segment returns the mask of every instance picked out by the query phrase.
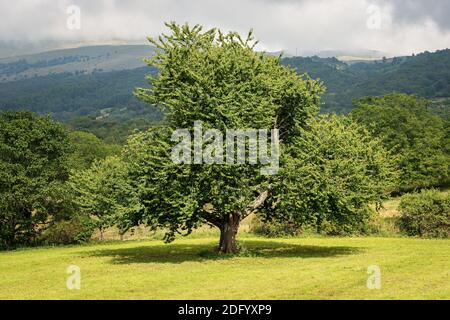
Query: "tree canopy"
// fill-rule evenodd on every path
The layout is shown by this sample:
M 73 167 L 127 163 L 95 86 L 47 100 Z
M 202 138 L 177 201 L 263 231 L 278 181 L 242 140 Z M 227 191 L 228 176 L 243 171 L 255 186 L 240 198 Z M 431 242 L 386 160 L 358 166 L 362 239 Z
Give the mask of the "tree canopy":
M 347 116 L 325 115 L 310 120 L 300 134 L 284 151 L 279 178 L 273 185 L 272 193 L 262 214 L 264 219 L 268 221 L 292 221 L 299 225 L 308 225 L 316 227 L 319 232 L 344 233 L 350 233 L 354 231 L 363 231 L 374 210 L 369 209 L 369 204 L 380 206 L 397 184 L 397 173 L 395 167 L 395 161 L 392 157 L 383 147 L 380 139 L 374 139 L 366 129 Z
M 73 152 L 70 157 L 70 168 L 76 170 L 88 169 L 92 165 L 95 160 L 103 159 L 109 156 L 120 154 L 120 146 L 117 145 L 107 144 L 93 134 L 88 132 L 80 131 L 74 131 L 69 133 L 70 142 L 73 147 Z
M 68 159 L 71 149 L 67 132 L 63 126 L 54 122 L 48 117 L 39 117 L 30 112 L 6 112 L 0 114 L 0 237 L 1 241 L 0 246 L 10 248 L 18 244 L 29 244 L 35 237 L 39 229 L 44 228 L 48 221 L 50 215 L 59 215 L 64 213 L 63 201 L 65 197 L 63 183 L 69 177 L 69 170 Z
M 129 211 L 137 211 L 140 205 L 136 197 L 137 194 L 128 182 L 128 173 L 126 164 L 117 156 L 111 156 L 104 159 L 96 159 L 90 168 L 73 172 L 69 181 L 69 187 L 73 195 L 73 200 L 79 209 L 81 214 L 87 217 L 93 217 L 95 226 L 102 232 L 105 228 L 113 225 L 119 221 L 122 215 Z
M 440 185 L 449 179 L 449 172 L 450 155 L 448 151 L 448 131 L 442 118 L 434 114 L 429 108 L 430 102 L 423 98 L 411 95 L 393 93 L 382 97 L 367 97 L 354 101 L 354 109 L 351 114 L 357 121 L 365 125 L 374 135 L 382 140 L 385 147 L 398 159 L 397 166 L 401 173 L 398 189 L 402 191 Z
M 141 88 L 136 91 L 137 96 L 148 103 L 161 107 L 166 113 L 165 126 L 131 138 L 128 147 L 127 159 L 132 165 L 131 174 L 137 175 L 145 209 L 130 220 L 135 222 L 140 221 L 168 229 L 167 239 L 171 240 L 179 230 L 191 231 L 195 227 L 205 222 L 218 227 L 222 233 L 219 250 L 223 252 L 237 251 L 235 239 L 240 221 L 260 206 L 266 197 L 269 179 L 261 174 L 261 165 L 237 164 L 232 165 L 174 164 L 169 154 L 174 143 L 170 141 L 172 131 L 182 127 L 192 132 L 195 121 L 201 121 L 205 129 L 216 129 L 223 133 L 227 129 L 238 129 L 249 128 L 270 130 L 277 127 L 283 140 L 288 141 L 295 135 L 306 120 L 318 112 L 320 94 L 324 88 L 315 81 L 297 76 L 294 70 L 280 65 L 278 57 L 272 57 L 253 51 L 255 44 L 251 31 L 245 39 L 235 32 L 224 34 L 218 29 L 204 30 L 198 25 L 192 27 L 169 23 L 170 35 L 163 35 L 157 40 L 149 39 L 157 48 L 157 54 L 147 62 L 159 71 L 156 75 L 148 77 L 151 88 Z

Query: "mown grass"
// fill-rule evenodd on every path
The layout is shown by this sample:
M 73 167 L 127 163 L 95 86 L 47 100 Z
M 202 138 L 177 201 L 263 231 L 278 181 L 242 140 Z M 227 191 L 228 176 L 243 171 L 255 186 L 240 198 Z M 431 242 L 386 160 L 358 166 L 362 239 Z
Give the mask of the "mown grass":
M 235 256 L 216 255 L 212 250 L 217 241 L 216 237 L 178 239 L 175 243 L 167 245 L 159 241 L 135 241 L 89 244 L 91 245 L 30 249 L 0 253 L 0 299 L 450 299 L 450 240 L 434 240 L 399 238 L 319 238 L 265 239 L 241 233 L 242 254 Z M 67 267 L 74 264 L 81 268 L 81 290 L 70 290 L 66 289 Z M 382 285 L 381 290 L 369 290 L 366 285 L 368 276 L 367 269 L 371 265 L 377 265 L 381 267 Z

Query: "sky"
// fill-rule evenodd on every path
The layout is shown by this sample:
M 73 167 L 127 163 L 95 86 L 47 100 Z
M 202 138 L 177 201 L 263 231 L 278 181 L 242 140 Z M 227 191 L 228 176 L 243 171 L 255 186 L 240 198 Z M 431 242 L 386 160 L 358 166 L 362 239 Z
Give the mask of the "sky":
M 259 49 L 270 51 L 283 51 L 300 54 L 313 51 L 334 50 L 377 50 L 390 55 L 406 55 L 426 51 L 433 51 L 450 47 L 450 1 L 446 0 L 231 0 L 224 1 L 210 0 L 6 0 L 0 0 L 0 47 L 16 46 L 23 44 L 34 44 L 44 46 L 49 43 L 63 46 L 72 43 L 96 43 L 112 41 L 144 41 L 147 36 L 155 36 L 165 31 L 164 21 L 175 21 L 180 23 L 201 24 L 207 28 L 214 27 L 246 33 L 252 28 L 260 42 Z

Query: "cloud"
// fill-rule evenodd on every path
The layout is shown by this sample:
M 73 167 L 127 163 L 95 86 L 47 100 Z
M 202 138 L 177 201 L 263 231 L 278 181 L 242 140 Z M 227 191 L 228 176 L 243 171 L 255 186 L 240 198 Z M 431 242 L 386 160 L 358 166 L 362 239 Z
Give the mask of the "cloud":
M 394 23 L 399 24 L 416 25 L 425 24 L 428 22 L 434 22 L 441 31 L 446 31 L 450 30 L 450 20 L 449 16 L 450 12 L 450 1 L 446 0 L 380 0 L 374 1 L 383 5 L 390 5 L 393 9 L 393 17 Z
M 146 36 L 154 36 L 164 31 L 163 21 L 188 22 L 192 24 L 199 23 L 207 27 L 219 27 L 225 30 L 235 30 L 245 34 L 252 27 L 260 41 L 262 49 L 273 50 L 287 49 L 291 51 L 305 52 L 315 50 L 340 49 L 350 50 L 363 49 L 373 49 L 395 54 L 408 54 L 419 51 L 440 49 L 450 46 L 450 19 L 445 19 L 450 13 L 450 2 L 443 0 L 409 0 L 388 1 L 384 0 L 236 0 L 221 1 L 205 0 L 95 0 L 16 0 L 12 2 L 1 1 L 0 6 L 0 43 L 45 42 L 92 42 L 118 39 L 127 40 L 144 40 Z M 66 25 L 68 15 L 66 11 L 68 6 L 74 4 L 81 8 L 81 30 L 69 30 Z M 367 22 L 373 13 L 367 11 L 370 5 L 376 5 L 381 19 L 380 28 L 370 29 Z

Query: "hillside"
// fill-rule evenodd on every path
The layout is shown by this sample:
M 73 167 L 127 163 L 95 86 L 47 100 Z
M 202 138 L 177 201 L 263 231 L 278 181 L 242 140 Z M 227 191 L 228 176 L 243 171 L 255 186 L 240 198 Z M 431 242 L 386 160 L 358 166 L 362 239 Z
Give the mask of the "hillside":
M 414 56 L 385 59 L 371 62 L 346 63 L 334 58 L 324 58 L 313 57 L 307 58 L 297 57 L 284 59 L 283 62 L 297 69 L 299 73 L 308 73 L 312 78 L 322 80 L 327 88 L 324 98 L 323 111 L 345 113 L 351 109 L 353 99 L 369 95 L 381 95 L 395 91 L 410 94 L 416 94 L 431 99 L 450 97 L 450 49 L 432 53 L 427 52 Z
M 39 54 L 14 58 L 0 59 L 0 96 L 0 110 L 30 109 L 43 114 L 49 113 L 56 119 L 68 122 L 82 116 L 90 119 L 124 121 L 137 118 L 157 121 L 161 119 L 161 113 L 153 108 L 138 101 L 132 94 L 135 87 L 146 86 L 145 75 L 153 71 L 144 65 L 141 58 L 152 55 L 153 50 L 151 46 L 100 46 L 66 50 L 60 50 Z M 335 58 L 303 57 L 287 57 L 282 59 L 282 63 L 294 67 L 300 74 L 307 73 L 313 78 L 322 80 L 327 88 L 323 100 L 322 112 L 332 112 L 345 113 L 351 110 L 352 99 L 368 95 L 380 95 L 394 91 L 416 94 L 439 101 L 446 101 L 445 97 L 450 97 L 450 50 L 443 50 L 433 53 L 426 52 L 415 56 L 360 62 L 344 62 Z
M 131 94 L 136 86 L 145 86 L 145 74 L 150 73 L 151 69 L 147 67 L 142 67 L 137 69 L 107 72 L 94 72 L 90 74 L 75 75 L 68 73 L 62 73 L 10 82 L 0 84 L 0 109 L 7 110 L 29 109 L 36 112 L 45 114 L 49 113 L 58 120 L 66 121 L 79 116 L 85 116 L 106 117 L 104 110 L 113 111 L 130 114 L 140 115 L 153 112 L 152 108 L 142 103 Z
M 104 71 L 128 70 L 144 66 L 143 58 L 152 55 L 154 48 L 148 45 L 104 45 L 102 46 L 89 46 L 72 49 L 67 49 L 57 50 L 35 54 L 0 59 L 0 82 L 19 80 L 35 77 L 68 72 L 76 74 L 89 74 L 93 72 Z

